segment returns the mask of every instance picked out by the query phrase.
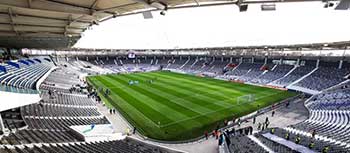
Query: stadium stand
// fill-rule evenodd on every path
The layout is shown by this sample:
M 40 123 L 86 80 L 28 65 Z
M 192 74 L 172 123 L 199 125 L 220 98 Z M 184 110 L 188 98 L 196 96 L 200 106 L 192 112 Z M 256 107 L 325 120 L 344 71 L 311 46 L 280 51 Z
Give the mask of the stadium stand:
M 118 73 L 132 70 L 151 70 L 158 66 L 167 69 L 178 70 L 188 73 L 213 73 L 220 77 L 223 71 L 229 64 L 229 59 L 197 58 L 183 58 L 155 57 L 145 57 L 133 60 L 121 57 L 107 59 L 103 62 L 88 63 L 72 58 L 68 63 L 63 58 L 59 69 L 53 71 L 40 87 L 42 101 L 37 104 L 28 105 L 1 113 L 5 126 L 12 131 L 1 137 L 0 144 L 10 145 L 10 147 L 2 147 L 1 149 L 8 152 L 45 151 L 65 149 L 72 147 L 73 152 L 99 151 L 104 152 L 99 146 L 108 145 L 112 151 L 111 144 L 119 146 L 114 150 L 130 149 L 130 140 L 95 142 L 84 142 L 72 133 L 70 127 L 76 125 L 109 124 L 107 118 L 97 110 L 96 103 L 92 98 L 86 95 L 85 84 L 81 79 L 81 73 L 86 71 L 75 68 L 91 64 L 95 66 L 102 66 L 106 69 L 112 69 L 118 67 Z M 310 143 L 314 143 L 314 147 L 310 150 L 321 152 L 324 148 L 330 147 L 328 152 L 346 152 L 349 141 L 347 133 L 349 117 L 348 109 L 349 91 L 346 84 L 341 87 L 315 95 L 305 103 L 310 112 L 310 118 L 303 122 L 284 128 L 275 128 L 275 136 L 283 139 L 287 132 L 290 136 L 289 142 L 293 142 L 296 137 L 300 137 L 302 141 L 299 145 L 309 148 Z M 339 70 L 334 63 L 323 62 L 315 71 L 315 67 L 306 65 L 298 67 L 291 65 L 276 65 L 272 63 L 263 64 L 259 63 L 242 63 L 226 72 L 225 76 L 233 76 L 237 79 L 242 81 L 266 85 L 272 82 L 285 86 L 299 79 L 304 78 L 295 85 L 315 90 L 322 90 L 327 89 L 347 80 L 345 77 L 348 73 L 347 66 Z M 231 142 L 228 148 L 234 152 L 269 152 L 251 137 L 255 137 L 268 148 L 276 152 L 299 152 L 298 150 L 285 144 L 278 142 L 265 134 L 270 133 L 270 129 L 251 135 L 226 133 Z M 27 73 L 20 73 L 16 75 L 37 76 L 35 80 L 37 80 L 54 65 L 47 62 L 40 65 L 33 65 L 19 64 L 21 68 L 11 68 L 10 73 L 26 68 Z M 162 152 L 160 147 L 153 147 L 140 143 L 146 148 L 131 146 L 133 151 L 140 149 L 146 152 Z M 311 133 L 315 129 L 317 139 L 312 138 Z M 340 77 L 331 77 L 330 74 L 336 74 Z M 35 71 L 39 67 L 43 72 Z M 316 82 L 310 84 L 310 79 Z M 314 70 L 308 77 L 304 77 Z M 64 143 L 64 147 L 57 143 Z M 20 147 L 16 145 L 23 145 L 26 147 Z M 88 71 L 94 72 L 95 68 Z M 48 145 L 36 145 L 42 143 Z M 25 144 L 35 144 L 27 146 Z
M 348 66 L 345 66 L 341 69 L 340 69 L 335 65 L 332 66 L 328 65 L 323 66 L 321 65 L 316 71 L 301 81 L 296 84 L 296 86 L 300 86 L 311 89 L 319 91 L 329 88 L 342 82 L 346 80 L 346 78 L 345 80 L 346 75 L 350 73 Z
M 18 88 L 33 89 L 37 88 L 36 87 L 36 82 L 54 66 L 54 65 L 51 61 L 47 61 L 43 59 L 39 60 L 33 60 L 33 63 L 29 64 L 29 63 L 24 64 L 20 62 L 11 62 L 6 65 L 2 65 L 6 68 L 6 72 L 1 74 L 0 77 L 0 81 L 2 85 L 11 86 Z M 25 60 L 19 60 L 23 62 Z M 16 65 L 17 67 L 13 66 Z
M 300 66 L 293 70 L 290 74 L 286 76 L 281 79 L 275 81 L 275 83 L 280 85 L 285 86 L 296 81 L 307 74 L 311 72 L 315 67 L 304 65 L 305 66 Z
M 276 80 L 283 77 L 285 75 L 290 71 L 292 70 L 294 66 L 292 65 L 276 65 L 276 66 L 273 70 L 269 70 L 269 71 L 263 74 L 258 78 L 253 79 L 251 82 L 261 84 L 267 84 Z
M 121 141 L 115 140 L 117 141 L 111 141 L 89 142 L 66 143 L 55 144 L 51 144 L 35 145 L 32 147 L 18 147 L 10 148 L 6 147 L 2 149 L 0 147 L 0 152 L 9 153 L 35 152 L 41 152 L 60 153 L 64 152 L 75 153 L 82 153 L 91 152 L 98 153 L 96 152 L 103 153 L 174 153 L 177 151 L 171 151 L 166 149 L 160 148 L 155 147 L 150 145 L 147 145 L 134 139 L 128 139 Z
M 11 132 L 0 136 L 0 152 L 20 152 L 70 152 L 74 153 L 97 152 L 153 152 L 157 153 L 176 152 L 168 149 L 164 149 L 157 146 L 146 144 L 130 138 L 123 140 L 117 140 L 94 142 L 83 142 L 81 138 L 76 136 L 72 131 L 70 126 L 77 125 L 109 124 L 109 120 L 97 110 L 96 102 L 88 95 L 84 94 L 83 90 L 85 83 L 78 78 L 81 72 L 69 67 L 62 67 L 53 71 L 40 87 L 42 100 L 38 103 L 24 106 L 19 108 L 1 112 L 1 117 L 5 124 L 5 128 Z M 34 71 L 34 69 L 26 69 L 26 71 Z M 78 65 L 70 65 L 72 63 L 66 63 L 73 67 Z M 37 79 L 40 79 L 40 72 Z M 22 75 L 22 72 L 16 75 Z M 11 71 L 16 72 L 16 69 Z

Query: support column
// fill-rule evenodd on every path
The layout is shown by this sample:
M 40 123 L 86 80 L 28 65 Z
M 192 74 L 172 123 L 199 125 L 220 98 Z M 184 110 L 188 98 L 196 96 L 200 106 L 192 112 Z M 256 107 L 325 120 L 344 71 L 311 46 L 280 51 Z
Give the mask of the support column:
M 298 58 L 297 61 L 296 65 L 300 65 L 300 58 Z
M 5 129 L 4 124 L 0 113 L 0 131 L 3 131 L 3 133 Z
M 282 64 L 283 63 L 283 59 L 281 57 L 279 65 L 280 64 Z
M 224 57 L 221 57 L 221 62 L 224 62 Z
M 338 69 L 342 69 L 343 61 L 344 60 L 340 60 L 339 63 Z
M 242 63 L 243 61 L 243 57 L 240 57 L 240 59 L 239 63 Z
M 251 63 L 254 63 L 254 57 L 251 58 Z
M 12 56 L 11 49 L 9 48 L 5 48 L 5 59 L 10 60 L 12 60 Z
M 268 60 L 267 56 L 265 56 L 264 63 L 264 65 L 266 65 Z
M 230 63 L 234 62 L 232 61 L 233 59 L 231 56 L 230 59 Z
M 316 67 L 317 69 L 319 66 L 319 64 L 320 60 L 318 59 L 317 58 Z

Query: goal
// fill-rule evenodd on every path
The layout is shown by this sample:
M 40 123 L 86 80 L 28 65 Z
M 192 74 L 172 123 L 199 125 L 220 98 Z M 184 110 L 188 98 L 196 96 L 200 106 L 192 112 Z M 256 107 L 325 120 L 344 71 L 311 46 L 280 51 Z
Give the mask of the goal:
M 237 104 L 240 104 L 251 103 L 255 102 L 255 95 L 253 94 L 248 94 L 246 95 L 245 95 L 237 97 Z

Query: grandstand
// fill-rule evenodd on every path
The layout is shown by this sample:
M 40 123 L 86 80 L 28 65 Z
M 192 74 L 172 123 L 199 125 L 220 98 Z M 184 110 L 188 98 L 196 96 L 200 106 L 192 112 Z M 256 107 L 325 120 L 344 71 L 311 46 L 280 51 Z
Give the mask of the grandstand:
M 168 12 L 170 17 L 178 10 L 201 9 L 224 6 L 237 6 L 236 11 L 245 12 L 258 7 L 260 11 L 271 11 L 265 15 L 291 4 L 300 3 L 315 3 L 325 11 L 349 10 L 350 2 L 346 0 L 316 0 L 311 1 L 297 0 L 270 1 L 264 0 L 191 0 L 127 0 L 121 1 L 98 0 L 0 0 L 0 153 L 151 153 L 300 153 L 350 153 L 350 41 L 313 42 L 280 44 L 271 43 L 260 45 L 237 45 L 229 40 L 219 42 L 209 35 L 204 45 L 189 37 L 183 40 L 195 47 L 142 48 L 133 40 L 131 49 L 73 47 L 89 35 L 97 27 L 101 27 L 117 18 L 132 18 L 139 14 L 148 21 L 160 16 L 166 19 Z M 211 27 L 205 30 L 225 29 L 225 24 L 216 20 L 218 27 Z M 147 35 L 163 35 L 161 30 L 147 31 Z M 88 43 L 94 45 L 106 38 L 97 37 Z M 168 45 L 180 40 L 166 38 Z M 186 31 L 184 27 L 168 33 Z M 151 45 L 162 42 L 155 41 L 150 44 L 145 40 L 144 44 Z M 132 29 L 133 24 L 125 24 L 125 28 Z M 191 23 L 180 23 L 191 29 Z M 126 43 L 112 40 L 116 45 Z M 198 18 L 198 23 L 212 25 L 207 22 L 202 22 Z M 129 35 L 138 35 L 137 28 L 134 33 Z M 149 28 L 145 21 L 144 29 Z M 222 39 L 231 39 L 221 35 Z M 248 28 L 241 31 L 252 30 Z

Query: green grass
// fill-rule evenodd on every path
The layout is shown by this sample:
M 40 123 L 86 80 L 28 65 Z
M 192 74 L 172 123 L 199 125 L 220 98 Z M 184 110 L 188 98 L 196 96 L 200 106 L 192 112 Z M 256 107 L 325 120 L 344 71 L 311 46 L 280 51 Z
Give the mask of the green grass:
M 117 108 L 130 123 L 135 126 L 143 135 L 154 139 L 172 141 L 192 139 L 203 135 L 205 130 L 211 131 L 220 123 L 227 119 L 237 118 L 243 116 L 259 109 L 258 106 L 261 108 L 295 95 L 295 93 L 268 88 L 261 87 L 237 83 L 232 83 L 225 81 L 182 74 L 163 71 L 155 72 L 114 75 L 108 75 L 88 77 L 88 81 L 97 88 L 99 87 L 111 89 L 111 93 L 107 98 L 100 94 L 107 106 L 113 107 Z M 254 93 L 256 101 L 251 103 L 237 103 L 237 97 L 241 96 Z M 128 85 L 128 80 L 139 80 L 139 85 Z M 157 79 L 151 84 L 148 80 Z

